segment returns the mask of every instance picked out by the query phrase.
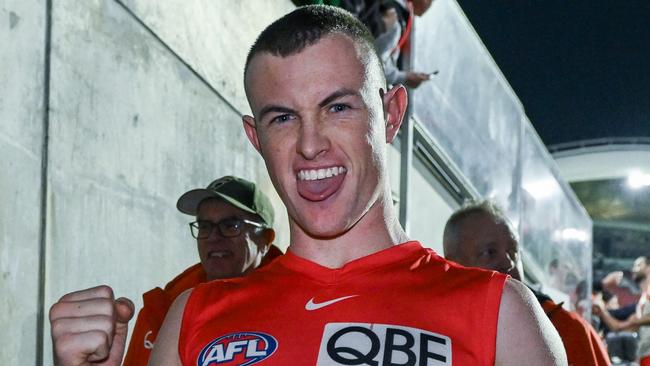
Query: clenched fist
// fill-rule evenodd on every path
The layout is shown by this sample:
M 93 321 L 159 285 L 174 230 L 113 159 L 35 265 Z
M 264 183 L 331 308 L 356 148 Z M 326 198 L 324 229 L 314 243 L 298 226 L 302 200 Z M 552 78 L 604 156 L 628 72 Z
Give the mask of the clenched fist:
M 128 321 L 132 318 L 134 311 L 134 305 L 128 298 L 122 298 L 114 299 L 113 290 L 107 286 L 99 286 L 92 288 L 70 293 L 65 295 L 50 308 L 50 318 L 54 352 L 54 361 L 56 366 L 85 366 L 94 365 L 117 366 L 121 364 L 124 351 L 128 328 Z

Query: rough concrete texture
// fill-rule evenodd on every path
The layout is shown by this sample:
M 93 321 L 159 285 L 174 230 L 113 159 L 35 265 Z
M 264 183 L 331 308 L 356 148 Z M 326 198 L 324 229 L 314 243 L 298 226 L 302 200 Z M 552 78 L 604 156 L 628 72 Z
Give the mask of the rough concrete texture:
M 241 113 L 249 113 L 249 108 L 246 101 L 242 82 L 244 65 L 249 48 L 261 30 L 280 16 L 296 8 L 289 0 L 280 0 L 214 1 L 210 0 L 158 2 L 143 0 L 120 0 L 151 28 L 167 44 L 224 95 Z
M 175 201 L 187 189 L 206 185 L 217 176 L 234 173 L 255 181 L 272 196 L 279 226 L 277 243 L 287 246 L 286 213 L 272 188 L 263 163 L 242 132 L 240 114 L 246 104 L 242 93 L 240 68 L 253 36 L 269 21 L 287 12 L 290 1 L 249 9 L 232 2 L 236 9 L 223 14 L 216 2 L 205 3 L 203 22 L 224 30 L 241 24 L 240 36 L 213 35 L 223 49 L 184 61 L 161 42 L 162 35 L 154 36 L 138 20 L 116 1 L 53 1 L 52 30 L 49 160 L 43 163 L 44 123 L 42 108 L 44 87 L 46 10 L 43 1 L 5 1 L 0 4 L 0 86 L 0 172 L 0 294 L 0 325 L 3 329 L 0 365 L 36 364 L 37 312 L 44 311 L 65 292 L 104 283 L 111 284 L 119 296 L 128 296 L 141 306 L 141 292 L 163 284 L 198 259 L 187 224 L 193 218 L 176 212 Z M 45 301 L 42 308 L 38 305 L 39 231 L 41 219 L 41 164 L 47 165 Z M 165 35 L 183 44 L 187 39 L 177 35 L 201 34 L 194 19 L 171 24 Z M 178 1 L 176 7 L 148 3 L 163 23 L 177 18 L 186 4 Z M 45 324 L 44 364 L 51 364 L 50 324 Z M 206 72 L 209 86 L 192 70 Z M 187 57 L 201 55 L 200 50 L 190 48 Z M 209 48 L 210 38 L 205 43 L 191 46 Z M 262 20 L 250 15 L 261 10 Z M 217 63 L 219 68 L 200 63 Z
M 42 1 L 32 0 L 9 0 L 0 2 L 0 213 L 0 319 L 1 365 L 35 364 L 38 288 L 40 208 L 41 194 L 41 165 L 43 130 L 43 80 L 45 21 L 45 7 Z

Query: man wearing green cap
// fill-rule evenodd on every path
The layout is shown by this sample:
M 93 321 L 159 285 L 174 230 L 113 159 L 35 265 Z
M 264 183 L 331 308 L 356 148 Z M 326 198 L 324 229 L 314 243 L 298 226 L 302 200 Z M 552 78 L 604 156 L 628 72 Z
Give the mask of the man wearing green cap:
M 274 217 L 272 205 L 266 195 L 256 188 L 254 183 L 232 176 L 226 176 L 212 182 L 207 188 L 190 190 L 181 196 L 177 203 L 178 210 L 189 215 L 196 216 L 197 220 L 190 224 L 193 237 L 197 239 L 199 255 L 208 280 L 238 277 L 258 267 L 271 246 L 275 234 L 272 228 Z M 279 251 L 276 247 L 273 253 L 276 257 Z
M 275 235 L 273 228 L 274 216 L 273 208 L 267 196 L 257 188 L 255 184 L 241 178 L 230 176 L 224 176 L 212 182 L 205 188 L 194 189 L 182 194 L 177 203 L 177 207 L 180 212 L 196 217 L 195 221 L 189 224 L 192 236 L 196 239 L 200 262 L 190 267 L 167 284 L 164 289 L 157 287 L 143 294 L 144 307 L 140 310 L 123 365 L 128 366 L 146 365 L 161 325 L 169 308 L 179 294 L 201 283 L 217 279 L 224 279 L 242 276 L 282 254 L 280 250 L 271 244 Z M 55 318 L 57 305 L 53 309 Z M 59 303 L 60 305 L 66 298 L 67 294 Z M 79 320 L 88 321 L 84 317 Z

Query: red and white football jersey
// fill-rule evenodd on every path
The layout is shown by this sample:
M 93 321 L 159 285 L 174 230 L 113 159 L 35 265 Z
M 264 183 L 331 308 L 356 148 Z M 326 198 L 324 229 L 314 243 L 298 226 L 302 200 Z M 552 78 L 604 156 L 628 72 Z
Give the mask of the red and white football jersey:
M 501 295 L 506 277 L 495 272 L 466 268 L 444 259 L 417 242 L 408 242 L 353 261 L 338 269 L 330 269 L 288 253 L 246 277 L 212 282 L 195 287 L 187 303 L 180 332 L 179 353 L 184 366 L 254 365 L 423 365 L 494 365 L 497 322 Z

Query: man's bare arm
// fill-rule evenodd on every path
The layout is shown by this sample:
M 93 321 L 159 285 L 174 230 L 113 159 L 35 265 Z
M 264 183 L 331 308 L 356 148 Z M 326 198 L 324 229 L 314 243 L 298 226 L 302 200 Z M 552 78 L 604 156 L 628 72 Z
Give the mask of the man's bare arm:
M 604 302 L 600 301 L 594 301 L 592 308 L 592 312 L 600 318 L 610 330 L 616 332 L 626 330 L 632 330 L 639 326 L 634 323 L 635 319 L 636 319 L 635 315 L 630 316 L 627 320 L 619 320 L 613 317 L 610 312 L 606 308 Z
M 566 353 L 560 337 L 554 327 L 529 289 L 518 281 L 509 278 L 505 284 L 502 296 L 497 329 L 496 354 L 496 366 L 513 366 L 517 365 L 536 366 L 544 366 L 567 365 Z
M 621 271 L 617 271 L 607 274 L 601 281 L 601 283 L 604 289 L 611 289 L 616 287 L 619 286 L 624 276 L 623 272 Z
M 161 327 L 158 335 L 148 363 L 149 366 L 182 366 L 181 360 L 178 351 L 178 345 L 181 323 L 186 303 L 191 293 L 191 288 L 178 296 L 170 308 Z
M 632 322 L 633 326 L 637 327 L 646 326 L 650 325 L 650 314 L 646 314 L 640 317 L 634 317 L 632 320 Z M 646 306 L 650 306 L 650 305 L 646 305 Z

